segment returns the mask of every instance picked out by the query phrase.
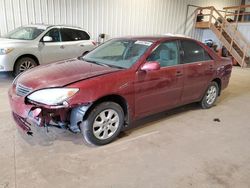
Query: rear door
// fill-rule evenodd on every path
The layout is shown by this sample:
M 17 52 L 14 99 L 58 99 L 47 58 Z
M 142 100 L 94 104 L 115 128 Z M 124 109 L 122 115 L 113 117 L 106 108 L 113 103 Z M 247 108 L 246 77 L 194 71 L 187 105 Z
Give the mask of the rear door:
M 159 62 L 161 67 L 160 70 L 150 71 L 146 72 L 144 71 L 138 70 L 137 74 L 137 78 L 135 84 L 135 108 L 136 116 L 138 117 L 147 115 L 162 111 L 173 107 L 179 104 L 181 100 L 181 96 L 183 84 L 183 65 L 180 64 L 179 51 L 178 45 L 177 41 L 170 41 L 161 43 L 158 47 L 157 46 L 149 56 L 145 62 L 155 61 Z
M 62 28 L 61 31 L 62 40 L 63 44 L 63 48 L 65 49 L 65 53 L 67 53 L 68 58 L 74 58 L 82 55 L 84 52 L 92 50 L 94 46 L 90 40 L 90 36 L 84 31 L 75 29 L 67 28 Z
M 181 63 L 183 64 L 184 76 L 184 84 L 182 98 L 182 103 L 188 103 L 193 102 L 198 100 L 202 97 L 210 82 L 213 76 L 214 72 L 214 61 L 209 55 L 203 47 L 198 43 L 195 41 L 186 39 L 184 40 L 180 40 L 181 50 L 182 48 L 181 55 Z

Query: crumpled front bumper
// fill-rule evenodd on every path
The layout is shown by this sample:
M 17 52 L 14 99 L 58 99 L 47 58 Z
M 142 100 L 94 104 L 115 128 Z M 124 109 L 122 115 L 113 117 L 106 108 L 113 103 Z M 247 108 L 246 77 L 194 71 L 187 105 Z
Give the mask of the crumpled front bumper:
M 28 116 L 28 114 L 33 106 L 34 105 L 25 104 L 24 99 L 25 101 L 25 98 L 21 96 L 16 95 L 15 88 L 15 87 L 13 84 L 11 88 L 10 88 L 8 93 L 9 101 L 11 108 L 14 113 L 19 115 L 19 116 L 23 118 L 27 118 Z
M 60 106 L 58 108 L 54 106 L 50 106 L 34 104 L 25 101 L 25 97 L 16 95 L 16 86 L 14 85 L 10 88 L 8 93 L 10 106 L 11 106 L 13 118 L 18 126 L 29 135 L 33 135 L 31 129 L 36 126 L 40 127 L 44 127 L 53 126 L 60 128 L 68 128 L 73 132 L 79 132 L 80 130 L 77 124 L 77 118 L 74 118 L 76 114 L 75 112 L 73 115 L 73 119 L 69 117 L 71 109 L 69 108 L 59 108 Z M 68 123 L 71 119 L 75 123 L 68 127 Z
M 40 126 L 41 124 L 41 119 L 37 117 L 34 117 L 33 111 L 37 108 L 33 105 L 27 104 L 25 104 L 25 100 L 24 97 L 23 97 L 16 95 L 15 90 L 15 86 L 12 86 L 9 90 L 8 94 L 9 98 L 9 102 L 12 110 L 12 114 L 13 118 L 18 126 L 24 131 L 28 134 L 32 134 L 31 131 L 31 127 L 32 125 L 36 125 Z
M 27 120 L 23 118 L 14 113 L 12 113 L 13 118 L 18 126 L 29 135 L 31 135 L 32 137 L 33 133 L 31 130 L 31 124 L 26 121 Z

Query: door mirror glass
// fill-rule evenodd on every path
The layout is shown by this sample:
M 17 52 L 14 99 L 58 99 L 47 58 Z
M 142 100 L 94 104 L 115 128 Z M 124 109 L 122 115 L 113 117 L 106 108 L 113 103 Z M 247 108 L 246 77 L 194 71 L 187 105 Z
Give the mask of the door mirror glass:
M 52 42 L 53 40 L 53 38 L 49 36 L 44 36 L 43 38 L 43 42 Z
M 160 69 L 160 65 L 159 62 L 155 61 L 149 61 L 151 62 L 146 62 L 141 68 L 142 71 L 150 71 L 159 70 Z

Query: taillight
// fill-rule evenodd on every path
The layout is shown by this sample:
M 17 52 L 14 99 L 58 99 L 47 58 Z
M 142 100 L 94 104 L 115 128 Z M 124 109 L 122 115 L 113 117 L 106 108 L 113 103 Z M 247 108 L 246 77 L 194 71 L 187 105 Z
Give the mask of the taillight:
M 96 42 L 92 41 L 92 44 L 96 46 L 98 44 Z

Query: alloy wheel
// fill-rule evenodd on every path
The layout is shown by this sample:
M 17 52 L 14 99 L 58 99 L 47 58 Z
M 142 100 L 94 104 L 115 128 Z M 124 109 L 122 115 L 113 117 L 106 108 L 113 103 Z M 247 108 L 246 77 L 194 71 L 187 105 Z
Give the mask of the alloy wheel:
M 206 101 L 208 105 L 209 103 L 209 105 L 213 104 L 217 96 L 217 88 L 215 86 L 211 86 L 208 90 L 206 96 Z
M 99 113 L 96 117 L 93 124 L 93 133 L 95 137 L 101 140 L 104 140 L 110 138 L 117 130 L 119 126 L 120 119 L 118 114 L 115 110 L 111 109 L 106 109 Z
M 19 71 L 22 72 L 26 71 L 27 70 L 35 67 L 35 66 L 31 61 L 27 60 L 25 61 L 23 61 L 20 66 Z

